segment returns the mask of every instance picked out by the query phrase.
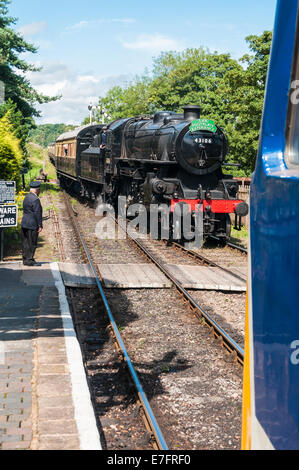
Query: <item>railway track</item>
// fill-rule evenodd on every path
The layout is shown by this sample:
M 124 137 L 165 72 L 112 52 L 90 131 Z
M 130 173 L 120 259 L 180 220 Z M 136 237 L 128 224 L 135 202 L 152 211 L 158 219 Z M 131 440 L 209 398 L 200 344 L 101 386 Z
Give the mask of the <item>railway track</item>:
M 184 449 L 239 449 L 239 436 L 241 409 L 241 394 L 242 369 L 234 364 L 234 359 L 240 364 L 236 354 L 223 354 L 217 340 L 213 341 L 202 326 L 208 324 L 202 315 L 199 323 L 190 303 L 186 303 L 193 314 L 189 314 L 183 302 L 179 301 L 175 289 L 110 290 L 105 288 L 104 292 L 107 298 L 119 331 L 124 332 L 125 344 L 156 416 L 171 449 Z M 118 403 L 122 403 L 121 396 L 128 386 L 124 384 L 121 394 L 115 393 L 112 374 L 108 392 L 102 395 L 97 381 L 105 380 L 106 373 L 117 372 L 118 366 L 112 368 L 103 354 L 93 353 L 85 355 L 86 366 L 91 380 L 90 384 L 95 391 L 95 407 L 101 430 L 102 416 L 104 412 L 104 438 L 118 448 L 118 443 L 130 445 L 126 437 L 132 436 L 131 429 L 134 433 L 134 443 L 139 447 L 135 434 L 141 425 L 135 422 L 133 428 L 122 419 L 118 424 L 118 411 L 106 406 L 107 400 L 116 403 L 113 397 L 117 397 Z M 139 248 L 129 240 L 115 241 L 107 239 L 99 241 L 95 235 L 95 227 L 100 219 L 94 218 L 92 209 L 73 202 L 77 214 L 74 218 L 82 234 L 96 270 L 98 264 L 132 263 L 143 264 L 144 256 Z M 83 331 L 82 341 L 85 346 L 84 330 L 89 328 L 93 318 L 85 313 L 80 317 L 80 303 L 85 311 L 89 295 L 88 290 L 80 294 L 75 292 L 75 297 L 70 302 L 79 313 L 73 317 L 79 319 L 78 332 Z M 100 300 L 99 306 L 92 310 L 99 327 L 106 316 Z M 125 416 L 137 413 L 131 405 L 124 404 Z M 148 435 L 153 436 L 153 432 L 144 430 L 140 442 L 148 443 Z M 61 201 L 58 206 L 60 223 L 65 211 Z M 107 331 L 98 329 L 101 341 L 106 337 Z M 78 249 L 77 237 L 73 235 L 73 241 L 79 251 L 84 252 L 84 248 Z M 212 337 L 221 339 L 210 325 Z M 128 434 L 120 429 L 130 429 Z M 180 259 L 188 258 L 184 253 Z M 118 434 L 114 437 L 116 425 Z M 108 351 L 108 343 L 106 338 L 105 343 Z M 175 252 L 174 248 L 167 250 Z M 81 257 L 81 263 L 86 261 Z M 93 296 L 98 296 L 94 290 Z
M 150 241 L 133 238 L 128 235 L 130 241 L 136 245 L 148 259 L 156 265 L 173 284 L 184 301 L 193 312 L 200 320 L 204 320 L 205 325 L 208 326 L 213 337 L 218 340 L 221 346 L 227 351 L 233 355 L 236 362 L 243 366 L 244 362 L 244 350 L 200 305 L 188 291 L 181 285 L 180 281 L 173 276 L 161 259 L 155 254 Z M 209 265 L 218 266 L 218 265 L 196 253 L 189 252 L 182 247 L 181 248 L 190 256 L 194 256 Z M 225 268 L 219 267 L 222 269 L 235 275 L 235 274 Z
M 198 261 L 199 264 L 205 266 L 209 266 L 217 268 L 222 271 L 227 273 L 236 278 L 243 281 L 244 277 L 223 266 L 208 258 L 202 254 L 198 252 L 193 250 L 189 250 L 180 244 L 176 242 L 170 242 L 170 244 L 172 246 L 177 250 L 182 252 L 186 254 L 186 255 L 194 260 Z M 169 242 L 165 242 L 168 244 Z
M 245 254 L 248 254 L 248 250 L 245 248 L 239 245 L 235 244 L 231 242 L 228 242 L 227 245 L 228 246 L 233 249 Z M 220 239 L 214 236 L 209 237 L 211 238 L 219 242 L 220 242 Z
M 146 427 L 151 436 L 151 441 L 154 449 L 159 450 L 167 450 L 168 446 L 159 426 L 156 418 L 148 400 L 126 348 L 118 327 L 112 313 L 94 264 L 83 235 L 77 222 L 75 219 L 75 215 L 66 193 L 64 193 L 64 201 L 75 231 L 83 251 L 84 256 L 92 271 L 95 277 L 98 290 L 105 308 L 106 313 L 109 319 L 111 327 L 119 352 L 126 366 L 137 394 L 139 402 L 139 408 Z
M 189 309 L 208 327 L 213 338 L 217 339 L 222 347 L 228 352 L 233 355 L 235 361 L 242 366 L 244 365 L 244 350 L 225 330 L 218 322 L 214 320 L 197 301 L 181 284 L 166 267 L 162 260 L 157 257 L 153 251 L 153 247 L 150 240 L 142 240 L 131 237 L 127 234 L 130 242 L 137 246 L 140 251 L 163 272 L 176 288 L 182 299 L 188 306 Z M 230 274 L 234 277 L 240 280 L 244 280 L 244 278 L 225 267 L 220 265 L 212 260 L 195 251 L 186 249 L 181 245 L 172 241 L 170 245 L 179 250 L 189 257 L 197 260 L 200 264 L 219 268 L 221 270 Z M 74 218 L 73 210 L 65 193 L 64 195 L 68 210 L 73 222 L 76 226 L 75 228 L 79 238 L 81 239 L 82 235 L 80 231 L 79 226 Z M 239 250 L 243 255 L 248 252 L 235 245 L 229 244 L 232 247 Z M 88 248 L 84 241 L 84 251 L 88 253 Z M 90 264 L 90 254 L 87 259 Z M 118 225 L 116 219 L 113 221 Z M 165 245 L 165 241 L 160 243 Z M 104 293 L 102 287 L 100 291 Z M 95 271 L 93 266 L 92 270 Z
M 241 246 L 234 244 L 230 242 L 228 242 L 227 245 L 233 249 L 234 249 L 241 252 L 242 253 L 246 254 L 246 255 L 248 254 L 248 250 Z

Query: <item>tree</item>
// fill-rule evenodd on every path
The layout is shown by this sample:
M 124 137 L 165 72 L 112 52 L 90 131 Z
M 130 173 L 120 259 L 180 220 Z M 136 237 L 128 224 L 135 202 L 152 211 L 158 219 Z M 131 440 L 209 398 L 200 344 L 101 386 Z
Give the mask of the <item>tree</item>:
M 35 116 L 36 117 L 40 116 L 40 112 L 35 107 L 36 103 L 43 104 L 57 99 L 60 97 L 49 97 L 38 93 L 31 85 L 25 74 L 28 72 L 39 72 L 41 69 L 29 64 L 18 56 L 26 52 L 37 53 L 37 48 L 23 39 L 21 35 L 14 31 L 11 26 L 15 24 L 17 20 L 8 16 L 8 6 L 11 0 L 0 0 L 0 79 L 5 85 L 5 97 L 7 101 L 9 99 L 16 104 L 17 108 L 22 114 L 26 118 Z
M 146 114 L 150 114 L 155 110 L 150 101 L 149 92 L 149 86 L 151 81 L 148 76 L 145 75 L 141 77 L 136 77 L 134 81 L 130 82 L 127 86 L 123 88 L 116 86 L 109 90 L 105 97 L 100 97 L 98 104 L 100 111 L 98 111 L 96 116 L 98 121 L 101 122 L 102 120 L 101 110 L 105 110 L 106 114 L 110 115 L 111 121 L 125 117 L 131 117 Z M 87 119 L 83 122 L 89 123 L 89 119 Z
M 258 148 L 261 120 L 262 115 L 267 74 L 272 38 L 272 32 L 266 31 L 260 36 L 248 36 L 246 40 L 249 44 L 249 48 L 252 53 L 244 55 L 239 61 L 245 66 L 229 71 L 226 77 L 224 88 L 222 91 L 225 103 L 225 116 L 226 125 L 230 138 L 231 157 L 230 161 L 241 163 L 247 174 L 251 174 L 254 169 Z
M 26 140 L 30 129 L 36 126 L 32 117 L 37 117 L 41 114 L 36 108 L 36 103 L 43 104 L 60 98 L 58 97 L 49 97 L 39 93 L 31 86 L 30 82 L 26 77 L 26 73 L 31 72 L 38 72 L 40 69 L 20 58 L 20 55 L 26 52 L 36 53 L 37 49 L 33 45 L 26 42 L 20 34 L 19 34 L 10 27 L 16 23 L 16 19 L 8 16 L 8 6 L 11 0 L 0 0 L 0 81 L 4 82 L 5 90 L 5 97 L 6 101 L 4 105 L 0 106 L 0 118 L 5 116 L 10 123 L 9 129 L 12 131 L 11 142 L 16 138 L 20 138 L 20 146 L 24 156 L 27 156 L 26 145 Z M 4 164 L 0 162 L 2 169 Z M 1 173 L 1 178 L 5 177 Z M 4 155 L 2 151 L 2 159 Z
M 141 77 L 137 77 L 125 87 L 115 87 L 108 91 L 106 97 L 100 97 L 99 104 L 110 115 L 112 120 L 144 114 L 151 114 L 159 110 L 165 110 L 181 112 L 184 105 L 197 104 L 201 106 L 202 117 L 213 119 L 217 125 L 223 128 L 228 135 L 230 143 L 230 153 L 227 159 L 229 163 L 236 163 L 241 165 L 241 170 L 229 170 L 235 175 L 246 176 L 251 174 L 254 168 L 257 153 L 266 79 L 272 36 L 271 32 L 266 31 L 260 36 L 250 36 L 246 38 L 251 53 L 245 55 L 238 61 L 231 58 L 230 54 L 220 54 L 203 48 L 195 49 L 188 49 L 182 52 L 169 52 L 163 53 L 154 60 L 152 75 L 147 74 Z M 98 121 L 102 120 L 99 114 Z
M 211 118 L 223 121 L 223 98 L 219 91 L 225 79 L 227 73 L 240 67 L 236 61 L 232 59 L 229 54 L 220 54 L 199 48 L 200 49 L 188 49 L 180 53 L 170 52 L 161 54 L 154 62 L 153 75 L 153 80 L 150 85 L 150 100 L 156 109 L 165 109 L 175 111 L 181 111 L 184 105 L 193 104 L 197 104 L 201 106 L 202 110 L 202 115 L 206 118 Z
M 52 142 L 53 142 L 62 134 L 71 130 L 75 129 L 75 126 L 62 124 L 44 124 L 38 126 L 34 129 L 31 130 L 28 137 L 30 141 L 39 145 L 45 148 Z
M 12 118 L 11 115 L 11 111 L 8 111 L 5 116 L 0 119 L 0 171 L 1 179 L 6 180 L 12 180 L 18 183 L 20 178 L 20 170 L 22 166 L 23 155 L 20 144 L 20 140 L 15 135 L 13 127 L 11 123 Z
M 10 120 L 10 123 L 14 132 L 16 136 L 20 141 L 20 145 L 24 155 L 26 154 L 26 143 L 28 134 L 31 128 L 35 126 L 34 122 L 32 118 L 24 118 L 24 117 L 20 110 L 18 110 L 17 105 L 13 103 L 11 99 L 8 99 L 0 108 L 0 118 L 7 115 Z

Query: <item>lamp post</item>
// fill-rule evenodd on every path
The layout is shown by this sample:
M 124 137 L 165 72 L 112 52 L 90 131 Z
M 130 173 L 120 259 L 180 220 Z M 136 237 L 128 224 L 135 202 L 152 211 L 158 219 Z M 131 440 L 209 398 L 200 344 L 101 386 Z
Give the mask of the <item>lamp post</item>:
M 105 122 L 105 114 L 106 116 L 105 112 L 105 108 L 103 107 L 102 106 L 100 113 L 102 117 L 102 124 L 106 123 Z
M 93 105 L 91 102 L 90 105 L 88 107 L 90 118 L 90 125 L 92 125 L 93 119 L 93 117 L 94 111 L 98 109 L 98 106 L 97 105 Z
M 108 123 L 111 118 L 111 116 L 107 114 L 106 110 L 103 106 L 100 111 L 100 113 L 102 117 L 102 124 L 106 124 L 105 123 L 106 118 L 107 119 Z
M 88 107 L 90 118 L 90 126 L 92 123 L 92 103 L 90 103 L 90 105 Z

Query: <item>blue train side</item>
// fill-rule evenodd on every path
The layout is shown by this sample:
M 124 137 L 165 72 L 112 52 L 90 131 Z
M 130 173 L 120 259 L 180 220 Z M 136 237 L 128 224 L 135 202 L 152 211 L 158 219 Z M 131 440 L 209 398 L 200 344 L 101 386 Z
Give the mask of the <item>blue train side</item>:
M 278 0 L 273 41 L 267 85 L 258 158 L 251 188 L 251 216 L 248 303 L 246 323 L 246 359 L 244 377 L 243 428 L 243 449 L 299 449 L 299 247 L 299 64 L 299 41 L 298 0 Z

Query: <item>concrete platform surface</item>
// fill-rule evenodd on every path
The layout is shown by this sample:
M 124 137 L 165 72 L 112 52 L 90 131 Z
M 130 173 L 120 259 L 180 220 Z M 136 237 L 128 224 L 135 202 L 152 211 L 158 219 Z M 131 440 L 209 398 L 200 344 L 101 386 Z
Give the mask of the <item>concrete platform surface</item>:
M 81 450 L 86 449 L 101 450 L 101 445 L 81 356 L 81 352 L 74 329 L 62 281 L 57 263 L 42 263 L 41 267 L 26 267 L 18 263 L 4 264 L 0 263 L 0 449 L 5 450 Z

